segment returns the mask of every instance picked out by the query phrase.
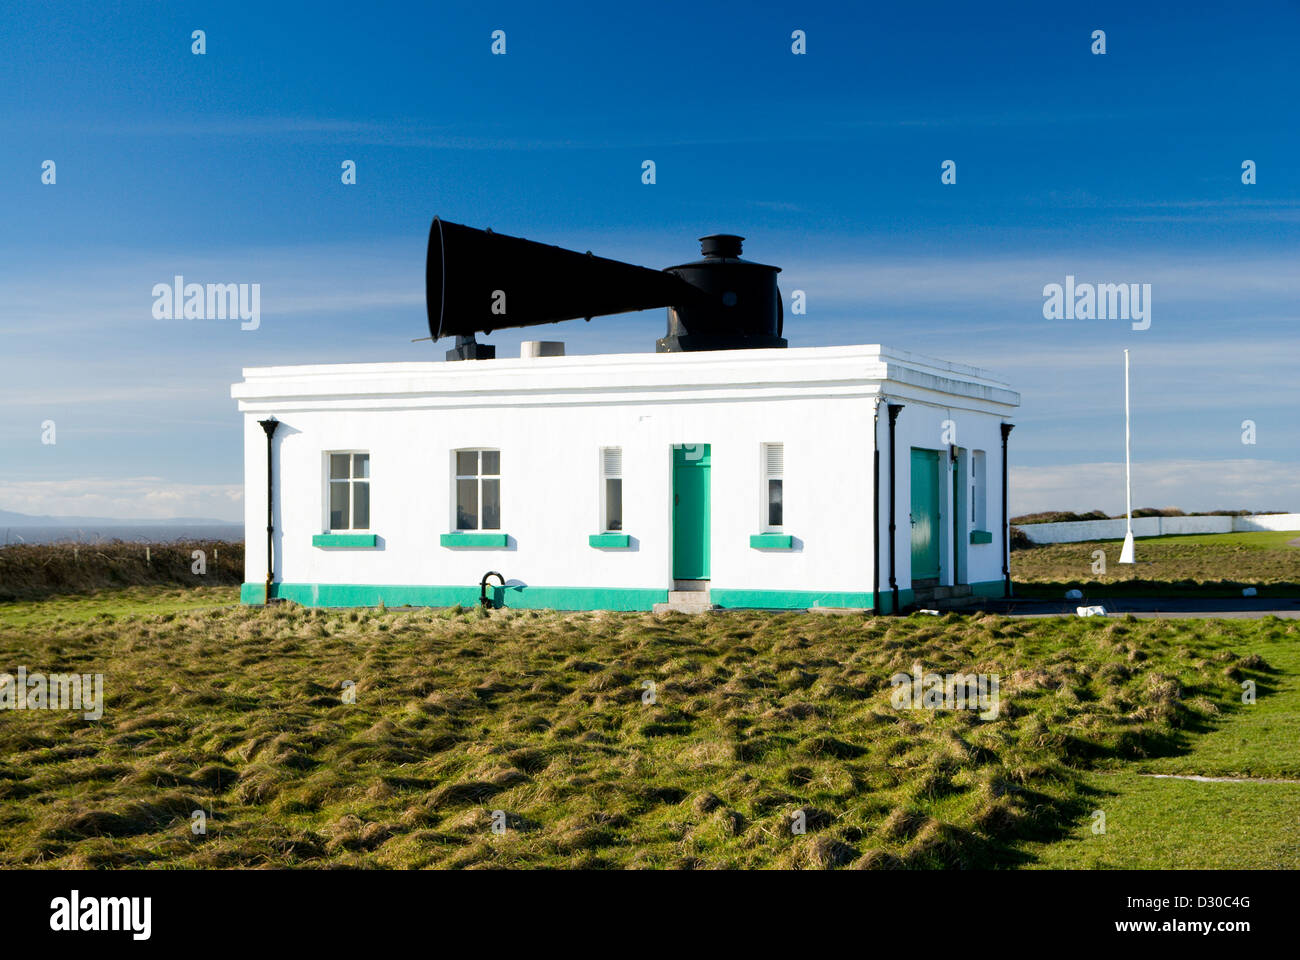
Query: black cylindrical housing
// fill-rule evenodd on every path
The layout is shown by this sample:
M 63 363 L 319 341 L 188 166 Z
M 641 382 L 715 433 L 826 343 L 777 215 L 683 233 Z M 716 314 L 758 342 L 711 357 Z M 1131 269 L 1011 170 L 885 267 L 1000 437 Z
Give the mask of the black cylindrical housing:
M 788 344 L 782 337 L 783 313 L 777 278 L 780 268 L 740 259 L 743 237 L 729 234 L 718 234 L 700 238 L 703 260 L 666 268 L 665 272 L 679 277 L 696 290 L 698 295 L 689 303 L 675 303 L 669 306 L 667 335 L 656 342 L 658 351 L 784 347 Z

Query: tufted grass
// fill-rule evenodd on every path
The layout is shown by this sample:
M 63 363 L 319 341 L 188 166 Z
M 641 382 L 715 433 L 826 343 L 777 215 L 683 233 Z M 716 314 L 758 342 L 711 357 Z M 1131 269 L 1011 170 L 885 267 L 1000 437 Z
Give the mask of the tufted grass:
M 1237 718 L 1242 678 L 1276 687 L 1279 673 L 1256 651 L 1265 640 L 1286 651 L 1300 638 L 1300 624 L 1288 621 L 1012 620 L 990 615 L 899 618 L 729 611 L 699 616 L 498 610 L 310 610 L 291 605 L 240 607 L 235 588 L 204 588 L 182 606 L 174 590 L 143 587 L 68 601 L 0 604 L 0 670 L 103 672 L 107 704 L 102 721 L 45 711 L 0 712 L 0 866 L 116 867 L 757 868 L 1007 867 L 1040 863 L 1054 844 L 1070 842 L 1097 803 L 1097 777 L 1188 754 L 1203 735 Z M 888 677 L 918 663 L 930 672 L 998 673 L 1001 714 L 989 722 L 968 711 L 895 710 Z M 195 810 L 206 811 L 206 834 L 191 832 Z M 807 832 L 790 830 L 798 811 Z

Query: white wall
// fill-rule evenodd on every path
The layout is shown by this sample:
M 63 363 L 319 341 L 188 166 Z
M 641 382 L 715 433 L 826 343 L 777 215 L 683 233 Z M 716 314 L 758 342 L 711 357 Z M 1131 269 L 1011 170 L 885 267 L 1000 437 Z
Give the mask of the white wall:
M 831 417 L 822 401 L 795 400 L 648 405 L 574 405 L 558 407 L 300 412 L 282 415 L 276 441 L 278 581 L 304 583 L 475 584 L 489 568 L 531 586 L 671 587 L 672 444 L 711 443 L 712 524 L 711 560 L 713 588 L 852 591 L 870 589 L 870 551 L 861 549 L 871 523 L 870 400 L 849 398 L 837 402 Z M 502 466 L 502 532 L 512 537 L 509 549 L 440 547 L 438 535 L 453 531 L 451 450 L 470 447 L 499 448 Z M 311 536 L 327 530 L 322 451 L 361 450 L 370 451 L 371 532 L 381 537 L 381 549 L 313 548 Z M 785 443 L 784 527 L 800 547 L 792 552 L 751 549 L 748 537 L 762 530 L 761 443 Z M 265 437 L 254 415 L 246 416 L 247 512 L 247 580 L 264 579 Z M 623 447 L 623 531 L 635 539 L 636 549 L 591 548 L 587 536 L 599 532 L 600 451 L 601 446 Z M 861 440 L 846 446 L 846 433 Z
M 945 420 L 954 422 L 956 443 L 967 460 L 975 449 L 986 452 L 986 529 L 993 535 L 989 544 L 969 544 L 969 532 L 976 528 L 972 518 L 965 515 L 961 530 L 967 545 L 960 578 L 963 583 L 989 582 L 1002 579 L 1001 424 L 1006 417 L 940 403 L 941 397 L 926 396 L 904 397 L 895 392 L 888 400 L 905 404 L 896 424 L 897 483 L 896 508 L 898 516 L 895 541 L 898 586 L 902 589 L 911 588 L 911 526 L 909 520 L 911 497 L 911 447 L 943 451 L 940 466 L 940 584 L 953 585 L 952 498 L 951 459 L 944 438 Z M 882 402 L 880 422 L 882 489 L 882 591 L 888 589 L 888 421 L 886 406 Z M 1009 449 L 1014 452 L 1015 436 L 1012 432 Z
M 1137 517 L 1132 520 L 1135 537 L 1170 535 L 1225 533 L 1239 531 L 1279 531 L 1300 530 L 1300 514 L 1283 514 L 1237 517 L 1227 516 Z M 1124 539 L 1128 522 L 1124 518 L 1103 520 L 1030 524 L 1018 526 L 1033 543 L 1057 543 Z
M 1232 518 L 1234 531 L 1300 531 L 1300 513 L 1285 514 L 1260 515 L 1252 516 L 1241 516 Z
M 472 585 L 490 568 L 529 586 L 669 589 L 671 577 L 671 447 L 683 443 L 712 444 L 711 587 L 715 589 L 868 593 L 872 588 L 872 426 L 875 401 L 883 396 L 905 405 L 897 426 L 897 573 L 900 590 L 910 587 L 910 447 L 945 450 L 943 420 L 955 420 L 960 447 L 987 452 L 987 524 L 993 543 L 968 546 L 962 582 L 994 581 L 1001 577 L 1000 424 L 1018 405 L 1019 396 L 981 370 L 874 346 L 679 354 L 613 355 L 439 363 L 366 364 L 249 369 L 232 391 L 245 415 L 247 582 L 265 579 L 265 436 L 256 421 L 272 414 L 282 421 L 275 440 L 277 582 L 331 584 Z M 502 531 L 512 538 L 505 549 L 442 547 L 438 536 L 453 531 L 451 450 L 476 446 L 502 451 Z M 381 539 L 379 549 L 314 548 L 311 537 L 326 531 L 324 451 L 363 450 L 371 454 L 371 531 Z M 599 532 L 599 451 L 604 446 L 623 447 L 624 532 L 634 538 L 634 550 L 592 548 L 587 537 Z M 762 531 L 761 444 L 785 443 L 784 532 L 797 540 L 793 551 L 753 549 L 748 538 Z M 880 591 L 888 588 L 888 417 L 882 403 L 878 423 L 882 478 Z M 951 482 L 941 484 L 943 580 L 951 583 Z

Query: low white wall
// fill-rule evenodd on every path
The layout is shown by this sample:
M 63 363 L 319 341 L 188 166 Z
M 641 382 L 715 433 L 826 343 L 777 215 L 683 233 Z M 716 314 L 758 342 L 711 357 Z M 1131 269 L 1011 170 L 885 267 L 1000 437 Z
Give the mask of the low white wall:
M 1233 531 L 1293 531 L 1300 530 L 1300 514 L 1294 513 L 1280 514 L 1249 516 L 1233 518 L 1234 522 Z
M 1225 533 L 1243 531 L 1279 531 L 1300 530 L 1300 513 L 1271 515 L 1237 516 L 1140 517 L 1132 520 L 1135 537 L 1171 535 Z M 1123 539 L 1126 532 L 1126 519 L 1120 518 L 1106 520 L 1029 524 L 1019 526 L 1029 540 L 1035 543 L 1060 543 Z

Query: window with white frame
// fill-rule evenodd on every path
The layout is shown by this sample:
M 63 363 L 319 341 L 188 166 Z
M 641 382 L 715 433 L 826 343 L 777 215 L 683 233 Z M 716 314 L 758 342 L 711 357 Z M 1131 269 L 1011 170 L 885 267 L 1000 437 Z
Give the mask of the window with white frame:
M 370 525 L 370 454 L 363 452 L 331 452 L 327 454 L 328 464 L 328 492 L 329 514 L 328 527 L 331 532 L 358 530 L 368 530 Z
M 764 532 L 780 532 L 783 528 L 783 475 L 784 447 L 783 443 L 767 443 L 762 445 L 763 491 L 763 510 Z
M 601 449 L 602 501 L 602 527 L 604 532 L 619 532 L 623 531 L 622 488 L 622 451 L 620 447 L 606 447 Z
M 456 530 L 501 530 L 500 450 L 462 450 L 454 452 Z
M 975 529 L 987 530 L 987 493 L 986 470 L 986 456 L 985 451 L 976 450 L 972 452 L 972 467 L 971 506 L 970 519 Z

